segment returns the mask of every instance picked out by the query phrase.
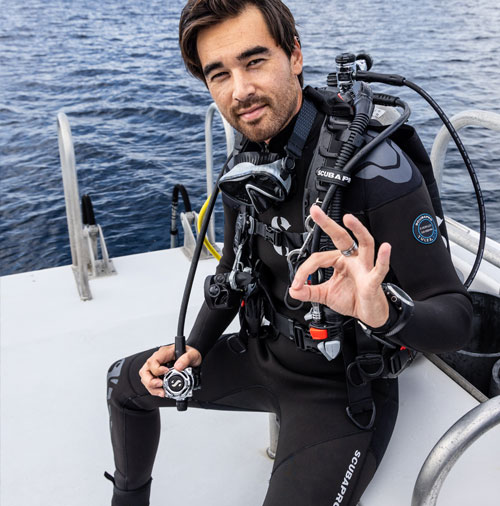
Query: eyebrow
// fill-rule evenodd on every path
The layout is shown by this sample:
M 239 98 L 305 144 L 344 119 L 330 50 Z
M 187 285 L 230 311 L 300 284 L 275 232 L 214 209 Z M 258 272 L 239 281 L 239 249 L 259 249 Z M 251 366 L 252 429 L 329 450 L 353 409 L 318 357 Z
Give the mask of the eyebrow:
M 247 59 L 253 56 L 261 54 L 269 54 L 270 52 L 269 48 L 262 46 L 256 46 L 247 50 L 246 50 L 237 56 L 236 58 L 239 62 Z M 207 64 L 203 69 L 203 73 L 206 78 L 211 72 L 215 70 L 223 67 L 223 63 L 221 61 L 218 61 Z

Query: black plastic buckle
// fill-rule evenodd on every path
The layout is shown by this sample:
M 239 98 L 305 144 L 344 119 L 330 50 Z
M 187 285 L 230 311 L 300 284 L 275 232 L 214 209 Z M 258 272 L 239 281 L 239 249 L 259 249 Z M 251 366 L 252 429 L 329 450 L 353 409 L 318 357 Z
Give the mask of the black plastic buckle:
M 309 335 L 308 331 L 302 326 L 291 319 L 288 319 L 289 327 L 289 338 L 294 341 L 295 345 L 302 351 L 312 351 L 318 353 L 320 353 L 317 347 L 317 343 Z
M 231 335 L 227 338 L 226 342 L 231 351 L 236 354 L 242 354 L 246 352 L 247 350 L 247 345 L 241 337 L 239 333 L 236 333 Z
M 389 357 L 388 362 L 388 368 L 389 372 L 386 377 L 390 379 L 398 377 L 401 373 L 414 359 L 415 354 L 406 348 L 404 348 L 393 354 Z
M 356 426 L 362 430 L 368 430 L 372 429 L 375 421 L 376 413 L 376 407 L 374 401 L 370 399 L 370 406 L 366 409 L 366 402 L 362 402 L 363 406 L 357 409 L 355 406 L 352 410 L 350 405 L 346 407 L 346 412 L 349 418 Z M 366 424 L 363 424 L 354 417 L 361 415 L 371 411 L 370 421 Z
M 294 341 L 297 347 L 302 350 L 306 350 L 305 341 L 305 332 L 303 327 L 299 325 L 293 320 L 289 318 L 289 334 L 290 338 Z
M 286 173 L 281 175 L 283 176 L 281 177 L 285 176 L 284 179 L 290 174 L 294 171 L 296 163 L 295 164 L 296 157 L 286 148 L 285 147 L 285 151 L 287 154 L 282 163 L 282 172 Z
M 368 353 L 366 354 L 357 356 L 348 366 L 346 370 L 346 374 L 348 379 L 353 386 L 359 386 L 366 385 L 368 381 L 370 381 L 380 377 L 384 370 L 385 365 L 384 358 L 381 354 Z
M 274 246 L 281 247 L 282 245 L 282 235 L 281 231 L 276 230 L 271 227 L 272 226 L 266 225 L 265 228 L 264 235 L 264 239 L 267 241 L 271 242 Z

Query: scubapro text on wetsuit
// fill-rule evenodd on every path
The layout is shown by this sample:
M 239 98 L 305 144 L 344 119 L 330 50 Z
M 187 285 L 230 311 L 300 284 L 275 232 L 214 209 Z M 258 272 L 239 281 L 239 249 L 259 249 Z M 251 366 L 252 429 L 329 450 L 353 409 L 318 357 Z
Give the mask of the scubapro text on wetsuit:
M 356 450 L 353 456 L 346 472 L 335 501 L 332 506 L 340 506 L 343 500 L 349 486 L 352 477 L 354 473 L 360 457 L 362 453 L 358 450 Z

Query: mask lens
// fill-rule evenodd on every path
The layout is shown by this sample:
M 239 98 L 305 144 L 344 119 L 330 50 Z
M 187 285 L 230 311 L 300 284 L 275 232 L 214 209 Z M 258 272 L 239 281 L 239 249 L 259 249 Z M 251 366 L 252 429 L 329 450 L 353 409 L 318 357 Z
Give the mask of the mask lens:
M 282 159 L 270 163 L 261 165 L 256 165 L 249 162 L 243 162 L 236 165 L 229 172 L 223 176 L 219 182 L 219 187 L 221 191 L 240 203 L 246 205 L 252 204 L 259 213 L 263 212 L 273 205 L 286 199 L 291 185 L 291 177 L 288 176 L 285 180 L 281 177 Z

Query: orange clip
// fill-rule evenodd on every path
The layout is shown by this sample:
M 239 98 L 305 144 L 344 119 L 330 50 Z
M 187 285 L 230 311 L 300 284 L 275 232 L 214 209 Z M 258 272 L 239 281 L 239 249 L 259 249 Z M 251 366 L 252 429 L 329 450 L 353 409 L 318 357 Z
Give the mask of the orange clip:
M 311 327 L 310 328 L 310 333 L 313 340 L 323 340 L 327 338 L 328 337 L 328 333 L 327 329 L 322 329 Z

